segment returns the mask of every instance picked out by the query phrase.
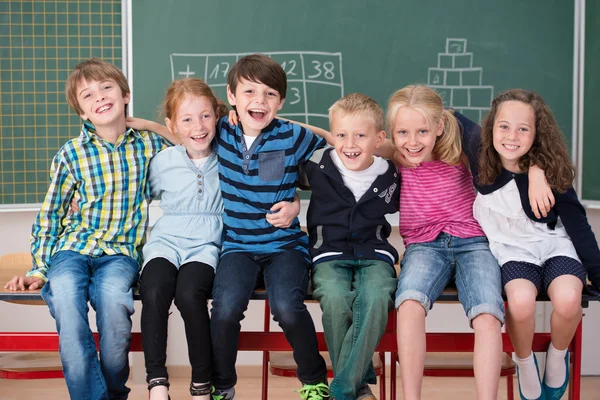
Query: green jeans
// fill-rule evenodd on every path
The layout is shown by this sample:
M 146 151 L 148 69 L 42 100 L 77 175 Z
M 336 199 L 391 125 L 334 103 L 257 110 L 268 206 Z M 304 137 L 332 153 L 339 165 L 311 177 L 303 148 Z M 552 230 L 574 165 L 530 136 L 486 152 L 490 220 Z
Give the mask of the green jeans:
M 376 260 L 335 260 L 316 264 L 313 272 L 314 298 L 319 301 L 323 313 L 322 318 L 325 337 L 332 362 L 334 377 L 330 387 L 332 397 L 338 400 L 355 400 L 357 392 L 361 385 L 367 383 L 376 384 L 376 377 L 373 369 L 372 358 L 376 347 L 386 327 L 388 312 L 394 308 L 393 297 L 397 283 L 393 267 L 387 262 Z

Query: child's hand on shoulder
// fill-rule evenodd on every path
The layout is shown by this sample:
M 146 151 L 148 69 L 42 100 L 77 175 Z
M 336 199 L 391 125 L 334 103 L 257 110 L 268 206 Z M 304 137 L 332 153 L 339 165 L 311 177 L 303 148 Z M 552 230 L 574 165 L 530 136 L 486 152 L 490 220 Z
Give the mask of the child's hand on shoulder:
M 528 174 L 529 185 L 528 196 L 530 201 L 530 205 L 536 218 L 546 217 L 554 205 L 555 199 L 551 188 L 546 179 L 545 171 L 533 164 L 529 169 Z
M 44 286 L 45 282 L 42 278 L 37 277 L 33 276 L 14 276 L 10 281 L 5 284 L 4 288 L 12 291 L 23 290 L 35 290 L 40 289 Z
M 153 123 L 152 121 L 147 120 L 140 118 L 131 117 L 127 117 L 126 120 L 126 126 L 130 128 L 132 128 L 136 130 L 152 130 L 151 127 Z
M 173 144 L 180 144 L 181 142 L 178 136 L 172 133 L 167 127 L 156 122 L 139 118 L 127 117 L 126 120 L 126 126 L 134 129 L 140 131 L 147 131 L 154 132 L 166 139 L 168 141 Z
M 229 113 L 228 117 L 229 119 L 229 124 L 232 126 L 236 126 L 239 122 L 238 115 L 236 111 L 234 110 L 230 110 Z
M 290 227 L 294 220 L 299 214 L 300 210 L 300 202 L 298 201 L 291 202 L 287 201 L 277 202 L 270 210 L 272 212 L 266 214 L 266 219 L 269 223 L 275 227 L 280 228 L 286 228 Z

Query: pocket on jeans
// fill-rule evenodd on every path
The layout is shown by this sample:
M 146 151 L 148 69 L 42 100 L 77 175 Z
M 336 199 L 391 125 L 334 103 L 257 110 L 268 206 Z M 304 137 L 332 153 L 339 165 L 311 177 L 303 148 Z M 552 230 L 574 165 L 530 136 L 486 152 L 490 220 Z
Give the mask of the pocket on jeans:
M 285 150 L 280 150 L 271 152 L 259 153 L 258 167 L 259 171 L 259 178 L 263 181 L 269 181 L 280 180 L 284 177 L 285 167 Z

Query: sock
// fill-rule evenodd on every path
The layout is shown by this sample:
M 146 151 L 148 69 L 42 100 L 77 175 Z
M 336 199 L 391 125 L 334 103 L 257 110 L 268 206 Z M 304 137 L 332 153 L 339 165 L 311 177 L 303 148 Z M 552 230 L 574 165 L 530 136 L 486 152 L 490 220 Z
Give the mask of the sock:
M 566 358 L 567 349 L 561 350 L 557 350 L 551 343 L 548 350 L 546 359 L 545 380 L 546 385 L 552 388 L 557 388 L 562 386 L 565 380 L 567 371 L 566 372 L 565 356 Z
M 209 393 L 210 394 L 202 395 L 192 396 L 192 399 L 197 400 L 211 400 L 211 394 Z M 192 382 L 192 386 L 193 386 L 196 388 L 198 388 L 206 385 L 209 384 L 208 382 L 204 383 L 198 383 Z
M 542 390 L 538 373 L 534 361 L 534 356 L 532 352 L 528 357 L 522 359 L 518 357 L 515 357 L 519 370 L 519 379 L 521 392 L 526 399 L 537 399 L 541 396 Z

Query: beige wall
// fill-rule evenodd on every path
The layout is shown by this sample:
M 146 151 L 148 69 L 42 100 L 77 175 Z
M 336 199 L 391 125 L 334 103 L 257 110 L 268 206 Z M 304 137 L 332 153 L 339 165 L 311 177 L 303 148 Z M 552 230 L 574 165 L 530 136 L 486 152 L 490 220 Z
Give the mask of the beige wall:
M 0 302 L 0 331 L 55 331 L 54 322 L 45 307 L 25 306 Z M 35 212 L 0 212 L 0 254 L 25 251 L 29 251 L 29 232 L 36 215 Z M 587 375 L 600 375 L 600 344 L 597 339 L 600 331 L 600 304 L 595 303 L 585 310 L 584 331 L 583 373 Z M 427 331 L 469 331 L 466 318 L 460 305 L 436 305 L 427 318 Z M 168 361 L 169 365 L 188 365 L 183 324 L 178 312 L 174 312 L 170 322 Z M 263 302 L 252 301 L 242 325 L 245 330 L 262 330 Z M 238 358 L 239 365 L 260 363 L 260 353 L 241 352 Z M 600 238 L 600 210 L 588 210 L 588 217 L 597 238 Z M 547 326 L 551 306 L 540 306 L 538 310 L 538 325 L 540 330 Z M 318 329 L 321 330 L 320 311 L 317 304 L 308 304 Z M 134 318 L 134 329 L 139 331 L 140 304 L 137 303 Z M 399 250 L 403 249 L 401 238 L 396 237 L 391 240 Z M 153 221 L 161 213 L 153 206 L 151 213 Z M 303 216 L 307 205 L 303 204 L 301 218 L 305 220 Z M 397 216 L 393 216 L 390 220 L 397 224 Z M 140 358 L 136 357 L 133 365 L 140 363 Z

